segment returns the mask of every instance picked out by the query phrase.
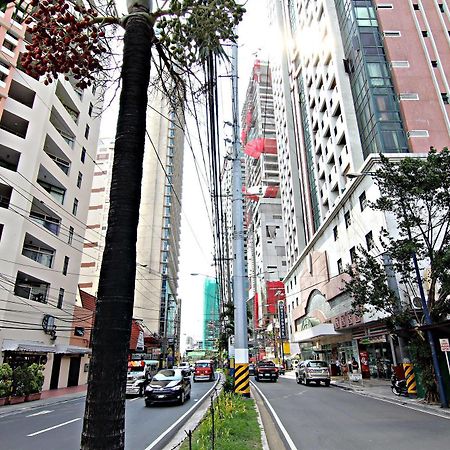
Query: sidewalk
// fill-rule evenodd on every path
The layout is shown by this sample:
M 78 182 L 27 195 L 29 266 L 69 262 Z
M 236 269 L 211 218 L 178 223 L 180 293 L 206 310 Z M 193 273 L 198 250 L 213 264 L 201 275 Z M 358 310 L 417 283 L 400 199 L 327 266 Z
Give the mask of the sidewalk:
M 355 381 L 344 380 L 343 377 L 331 377 L 331 385 L 346 390 L 352 391 L 360 395 L 369 397 L 396 404 L 423 412 L 436 415 L 450 419 L 450 409 L 442 409 L 439 404 L 428 404 L 423 399 L 401 396 L 397 396 L 392 393 L 390 380 L 385 380 L 375 379 Z M 280 377 L 295 380 L 295 371 L 290 371 Z
M 25 411 L 70 400 L 78 398 L 84 397 L 87 389 L 87 385 L 81 385 L 79 386 L 69 387 L 43 391 L 41 395 L 41 399 L 36 401 L 21 403 L 13 405 L 0 406 L 0 418 Z

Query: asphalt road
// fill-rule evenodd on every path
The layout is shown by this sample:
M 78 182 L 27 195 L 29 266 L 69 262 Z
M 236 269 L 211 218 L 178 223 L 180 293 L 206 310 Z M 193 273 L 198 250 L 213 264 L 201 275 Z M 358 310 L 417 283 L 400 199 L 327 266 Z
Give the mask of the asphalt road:
M 298 385 L 294 380 L 280 378 L 277 383 L 265 382 L 254 382 L 268 400 L 275 411 L 298 450 L 450 450 L 450 420 L 406 408 L 360 395 L 334 387 Z
M 60 403 L 46 405 L 23 412 L 9 415 L 0 419 L 0 450 L 79 450 L 85 399 L 83 397 L 65 401 Z M 192 383 L 191 399 L 186 401 L 184 405 L 158 405 L 146 409 L 143 398 L 129 398 L 126 403 L 126 450 L 143 450 L 148 447 L 180 417 L 185 413 L 213 386 L 214 382 L 203 382 L 201 383 Z M 158 450 L 162 445 L 156 445 L 153 449 Z

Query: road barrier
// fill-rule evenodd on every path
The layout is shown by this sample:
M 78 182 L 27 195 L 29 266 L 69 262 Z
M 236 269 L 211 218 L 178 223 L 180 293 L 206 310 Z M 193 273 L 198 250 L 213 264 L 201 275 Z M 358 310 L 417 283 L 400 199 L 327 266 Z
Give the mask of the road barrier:
M 235 366 L 234 389 L 235 393 L 246 396 L 250 397 L 250 385 L 249 368 L 249 364 L 247 363 L 238 364 L 238 362 Z
M 405 373 L 405 377 L 406 381 L 408 394 L 412 394 L 416 395 L 417 393 L 417 386 L 413 369 L 413 364 L 409 363 L 403 363 L 403 368 Z

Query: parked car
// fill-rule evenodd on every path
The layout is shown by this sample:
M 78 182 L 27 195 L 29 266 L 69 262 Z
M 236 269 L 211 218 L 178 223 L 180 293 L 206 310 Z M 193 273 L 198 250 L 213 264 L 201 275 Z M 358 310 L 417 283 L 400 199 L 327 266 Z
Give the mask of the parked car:
M 277 381 L 278 379 L 278 369 L 274 362 L 268 360 L 258 361 L 256 368 L 255 377 L 256 381 L 266 380 Z
M 312 380 L 318 384 L 319 386 L 320 382 L 324 382 L 325 386 L 329 386 L 331 378 L 330 377 L 331 372 L 328 363 L 324 361 L 312 360 L 307 360 L 299 363 L 296 370 L 296 380 L 298 384 L 303 382 L 308 386 Z
M 284 375 L 285 373 L 285 369 L 283 365 L 278 364 L 278 365 L 275 366 L 278 368 L 278 371 L 280 375 Z
M 254 376 L 255 374 L 255 365 L 252 363 L 250 363 L 249 366 L 249 374 L 250 376 Z
M 215 379 L 214 368 L 214 363 L 210 360 L 198 360 L 195 364 L 194 372 L 193 377 L 194 382 L 201 380 L 213 381 Z
M 172 402 L 177 402 L 182 404 L 191 397 L 191 388 L 190 373 L 183 369 L 164 369 L 159 371 L 145 389 L 145 405 L 148 407 L 155 403 Z

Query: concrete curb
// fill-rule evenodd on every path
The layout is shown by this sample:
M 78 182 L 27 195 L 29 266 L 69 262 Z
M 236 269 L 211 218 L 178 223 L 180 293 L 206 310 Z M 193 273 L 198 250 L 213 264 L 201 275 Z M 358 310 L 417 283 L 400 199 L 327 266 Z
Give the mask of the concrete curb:
M 260 428 L 262 446 L 263 450 L 270 450 L 270 448 L 268 442 L 267 435 L 266 435 L 262 419 L 258 404 L 255 398 L 255 403 L 254 403 L 257 414 L 258 423 Z

